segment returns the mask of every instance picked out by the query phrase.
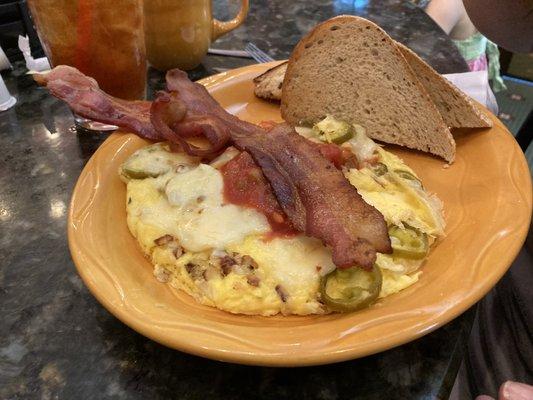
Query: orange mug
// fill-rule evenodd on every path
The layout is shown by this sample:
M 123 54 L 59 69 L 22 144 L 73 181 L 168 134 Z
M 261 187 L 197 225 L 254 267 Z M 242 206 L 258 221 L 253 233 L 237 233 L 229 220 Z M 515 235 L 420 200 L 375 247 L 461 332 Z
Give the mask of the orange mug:
M 243 22 L 248 12 L 249 6 L 249 0 L 241 0 L 241 8 L 237 16 L 233 20 L 223 22 L 213 18 L 212 13 L 212 0 L 144 0 L 144 23 L 147 59 L 153 67 L 164 71 L 174 68 L 189 70 L 200 64 L 212 41 L 240 26 Z

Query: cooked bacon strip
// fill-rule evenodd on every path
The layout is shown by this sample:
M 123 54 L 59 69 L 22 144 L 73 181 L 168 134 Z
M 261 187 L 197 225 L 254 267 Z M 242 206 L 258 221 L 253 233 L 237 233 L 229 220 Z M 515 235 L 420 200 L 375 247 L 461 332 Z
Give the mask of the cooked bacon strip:
M 319 150 L 322 155 L 323 156 L 334 164 L 337 169 L 341 169 L 349 157 L 354 156 L 350 151 L 342 148 L 339 145 L 331 143 L 326 143 L 312 142 Z M 265 120 L 258 123 L 260 127 L 268 132 L 269 131 L 276 127 L 280 123 L 270 120 Z M 345 154 L 346 151 L 349 154 Z
M 288 125 L 280 124 L 266 135 L 243 136 L 234 139 L 235 146 L 248 151 L 259 165 L 270 183 L 282 208 L 290 219 L 294 227 L 310 236 L 317 237 L 332 248 L 333 262 L 338 266 L 344 268 L 358 265 L 366 269 L 372 268 L 376 257 L 375 250 L 386 253 L 391 251 L 386 224 L 382 216 L 375 208 L 364 202 L 356 190 L 333 164 L 321 156 L 316 146 L 298 134 Z
M 175 93 L 158 92 L 156 100 L 152 103 L 151 112 L 151 121 L 156 130 L 169 142 L 180 144 L 184 151 L 191 155 L 207 158 L 216 156 L 223 149 L 230 139 L 230 135 L 227 126 L 216 119 L 207 115 L 194 115 L 177 97 Z M 204 136 L 209 142 L 211 146 L 207 148 L 201 148 L 190 143 L 185 139 L 198 136 Z
M 231 129 L 232 134 L 237 131 L 241 134 L 262 132 L 266 132 L 256 125 L 242 120 L 223 109 L 217 101 L 212 97 L 204 86 L 189 80 L 186 73 L 178 69 L 167 71 L 166 77 L 167 87 L 168 91 L 177 93 L 176 99 L 178 99 L 187 107 L 187 112 L 197 116 L 202 115 L 212 117 L 217 117 L 218 121 L 222 122 Z
M 115 98 L 102 91 L 95 80 L 86 76 L 76 69 L 72 67 L 62 65 L 56 67 L 48 73 L 37 74 L 33 75 L 36 82 L 41 85 L 47 87 L 51 94 L 65 101 L 76 114 L 99 122 L 115 125 L 134 132 L 147 139 L 158 140 L 163 139 L 150 123 L 150 110 L 151 102 L 145 101 L 127 101 Z
M 167 85 L 172 95 L 160 95 L 153 106 L 152 122 L 157 125 L 157 131 L 149 120 L 149 102 L 130 102 L 116 99 L 103 93 L 92 79 L 85 77 L 77 70 L 67 67 L 56 67 L 49 75 L 36 75 L 36 80 L 50 88 L 52 94 L 66 101 L 76 113 L 94 120 L 114 124 L 131 130 L 146 138 L 165 139 L 183 146 L 184 150 L 192 154 L 204 151 L 205 155 L 210 155 L 226 143 L 229 136 L 237 148 L 249 152 L 260 167 L 271 186 L 281 207 L 296 229 L 321 240 L 332 248 L 334 263 L 340 267 L 360 266 L 364 268 L 371 268 L 376 258 L 376 252 L 392 252 L 383 215 L 366 203 L 333 164 L 324 158 L 316 147 L 284 123 L 267 132 L 256 125 L 243 121 L 228 113 L 212 98 L 204 87 L 189 80 L 184 72 L 176 70 L 167 72 Z M 212 145 L 209 149 L 200 149 L 189 144 L 185 139 L 200 135 L 205 136 Z
M 167 72 L 167 87 L 178 94 L 173 98 L 185 105 L 188 111 L 198 114 L 212 115 L 215 124 L 224 124 L 230 130 L 234 146 L 250 153 L 270 183 L 278 201 L 296 229 L 310 236 L 317 237 L 332 248 L 333 260 L 337 266 L 346 268 L 357 265 L 367 269 L 372 268 L 376 258 L 376 251 L 387 253 L 391 250 L 386 224 L 382 216 L 376 209 L 365 202 L 340 171 L 336 170 L 333 164 L 323 157 L 318 147 L 298 134 L 286 124 L 280 124 L 267 132 L 258 126 L 241 120 L 225 111 L 209 94 L 205 88 L 188 80 L 185 74 L 180 71 L 175 70 Z

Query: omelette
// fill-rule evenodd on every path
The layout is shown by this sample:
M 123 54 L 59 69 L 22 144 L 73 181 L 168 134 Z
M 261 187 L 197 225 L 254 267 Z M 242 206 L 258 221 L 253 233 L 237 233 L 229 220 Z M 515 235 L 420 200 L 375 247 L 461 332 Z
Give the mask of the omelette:
M 344 175 L 366 201 L 382 213 L 387 223 L 393 250 L 392 254 L 378 254 L 374 269 L 369 272 L 356 267 L 345 270 L 337 269 L 332 260 L 331 251 L 319 240 L 294 232 L 274 235 L 271 221 L 260 210 L 229 202 L 225 196 L 222 168 L 241 152 L 231 147 L 210 163 L 202 163 L 200 159 L 180 152 L 172 152 L 167 143 L 158 143 L 139 149 L 124 162 L 119 171 L 120 176 L 127 186 L 127 222 L 130 232 L 137 240 L 143 252 L 152 261 L 155 278 L 187 293 L 199 303 L 232 313 L 269 316 L 278 314 L 291 315 L 325 314 L 334 311 L 353 311 L 369 306 L 378 299 L 398 292 L 417 282 L 430 248 L 443 233 L 444 227 L 441 201 L 426 191 L 416 173 L 399 158 L 385 150 L 368 138 L 361 127 L 327 117 L 311 128 L 297 128 L 298 133 L 313 141 L 339 144 L 345 153 L 351 153 L 358 162 L 353 165 L 346 164 L 343 168 Z

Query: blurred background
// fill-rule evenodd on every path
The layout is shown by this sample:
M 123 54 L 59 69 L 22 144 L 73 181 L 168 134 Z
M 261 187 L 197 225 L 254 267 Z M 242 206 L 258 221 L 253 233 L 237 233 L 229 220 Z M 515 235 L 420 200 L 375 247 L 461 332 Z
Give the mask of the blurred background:
M 514 135 L 526 153 L 529 163 L 533 166 L 533 146 L 528 146 L 533 132 L 533 54 L 515 54 L 500 48 L 500 57 L 501 73 L 507 89 L 496 93 L 499 109 L 499 117 Z M 27 6 L 25 0 L 15 1 L 4 0 L 0 4 L 0 44 L 8 59 L 12 63 L 23 59 L 22 54 L 18 48 L 18 35 L 29 36 L 32 54 L 35 58 L 45 56 L 41 47 L 36 33 L 32 25 Z M 338 0 L 331 3 L 336 14 L 342 13 L 344 7 L 365 6 L 366 0 Z M 215 14 L 223 18 L 226 14 L 231 15 L 235 12 L 231 6 L 236 9 L 237 3 L 219 10 L 214 10 Z M 424 7 L 427 1 L 413 0 L 419 7 Z

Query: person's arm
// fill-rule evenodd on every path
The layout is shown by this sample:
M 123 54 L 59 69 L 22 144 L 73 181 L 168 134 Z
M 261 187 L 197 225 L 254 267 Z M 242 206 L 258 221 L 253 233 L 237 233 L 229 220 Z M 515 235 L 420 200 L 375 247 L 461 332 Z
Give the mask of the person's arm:
M 426 9 L 426 13 L 449 35 L 452 30 L 461 20 L 465 12 L 462 0 L 431 0 Z

